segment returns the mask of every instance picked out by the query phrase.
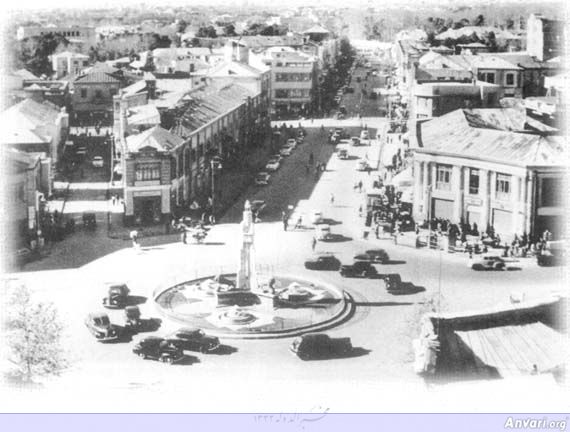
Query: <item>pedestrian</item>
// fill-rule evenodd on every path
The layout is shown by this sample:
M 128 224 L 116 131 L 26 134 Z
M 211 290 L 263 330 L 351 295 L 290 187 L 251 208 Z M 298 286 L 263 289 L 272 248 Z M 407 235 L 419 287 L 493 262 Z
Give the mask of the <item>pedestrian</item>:
M 314 162 L 314 157 L 313 152 L 311 152 L 309 158 L 309 165 L 312 165 Z
M 312 251 L 314 252 L 316 247 L 317 241 L 315 237 L 313 235 L 312 242 Z
M 375 233 L 376 239 L 377 239 L 381 238 L 379 237 L 380 229 L 380 224 L 377 223 L 375 226 Z
M 308 176 L 310 171 L 310 166 L 308 165 L 307 164 L 305 168 L 306 170 L 306 176 Z
M 114 193 L 112 196 L 112 205 L 115 206 L 116 204 L 116 196 Z
M 187 232 L 185 228 L 182 230 L 181 237 L 181 241 L 183 244 L 187 244 Z
M 335 198 L 333 193 L 331 193 L 330 196 L 330 201 L 331 205 L 334 205 Z
M 213 213 L 210 213 L 209 218 L 209 222 L 212 226 L 213 225 L 215 224 L 215 218 Z
M 138 245 L 138 232 L 135 230 L 134 230 L 130 232 L 130 237 L 132 241 L 133 248 L 136 248 Z
M 299 216 L 297 220 L 294 228 L 297 229 L 301 229 L 302 227 L 302 216 Z
M 359 180 L 358 185 L 359 192 L 362 192 L 362 188 L 363 184 L 361 180 Z
M 283 227 L 284 231 L 287 231 L 288 225 L 288 219 L 287 215 L 285 211 L 282 211 L 282 217 Z

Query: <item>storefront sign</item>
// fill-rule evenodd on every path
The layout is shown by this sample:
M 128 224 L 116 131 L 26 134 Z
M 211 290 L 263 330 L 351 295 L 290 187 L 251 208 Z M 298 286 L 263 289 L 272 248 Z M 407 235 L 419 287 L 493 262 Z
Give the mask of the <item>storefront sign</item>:
M 469 205 L 480 206 L 482 205 L 482 200 L 483 199 L 466 197 L 465 199 L 465 203 Z

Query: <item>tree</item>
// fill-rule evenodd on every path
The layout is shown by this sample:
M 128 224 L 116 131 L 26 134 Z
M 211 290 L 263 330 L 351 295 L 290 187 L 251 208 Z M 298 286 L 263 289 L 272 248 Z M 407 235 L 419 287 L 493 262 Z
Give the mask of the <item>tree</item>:
M 233 24 L 229 24 L 224 27 L 224 35 L 230 37 L 237 36 L 237 34 L 235 30 L 235 26 Z
M 276 33 L 274 26 L 270 25 L 262 29 L 259 33 L 259 35 L 266 36 L 271 36 L 278 35 L 278 32 Z
M 177 33 L 184 33 L 188 25 L 188 23 L 183 19 L 181 19 L 177 21 L 176 25 L 176 29 Z
M 214 27 L 210 25 L 210 26 L 205 27 L 201 27 L 199 28 L 197 33 L 196 34 L 197 37 L 202 38 L 215 38 L 218 36 Z
M 6 324 L 7 331 L 6 335 L 8 344 L 9 360 L 14 366 L 14 375 L 26 382 L 30 382 L 36 376 L 57 374 L 67 367 L 61 340 L 63 329 L 56 310 L 52 303 L 37 302 L 32 299 L 31 293 L 25 285 L 20 285 L 13 288 L 9 301 L 9 312 Z
M 162 36 L 156 33 L 152 33 L 150 36 L 150 40 L 148 42 L 148 50 L 153 50 L 157 48 L 168 48 L 171 46 L 172 42 L 170 38 L 166 35 Z
M 22 42 L 23 45 L 19 54 L 19 61 L 23 66 L 37 76 L 45 75 L 49 76 L 53 73 L 52 64 L 49 57 L 59 49 L 65 48 L 69 43 L 64 37 L 58 34 L 48 33 L 43 35 L 31 38 L 31 40 Z
M 481 14 L 477 16 L 474 22 L 474 25 L 477 26 L 484 26 L 485 24 L 485 19 L 483 15 Z

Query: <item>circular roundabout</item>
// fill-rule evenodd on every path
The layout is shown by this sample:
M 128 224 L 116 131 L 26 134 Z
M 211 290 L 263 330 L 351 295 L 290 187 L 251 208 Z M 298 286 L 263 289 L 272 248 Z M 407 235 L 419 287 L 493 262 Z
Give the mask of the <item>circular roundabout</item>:
M 289 337 L 305 333 L 324 330 L 336 326 L 351 317 L 353 310 L 353 301 L 347 293 L 329 284 L 314 280 L 286 275 L 258 276 L 258 288 L 253 291 L 235 289 L 236 273 L 199 278 L 178 284 L 155 293 L 154 302 L 159 312 L 168 319 L 185 326 L 202 328 L 210 334 L 228 338 L 266 338 Z

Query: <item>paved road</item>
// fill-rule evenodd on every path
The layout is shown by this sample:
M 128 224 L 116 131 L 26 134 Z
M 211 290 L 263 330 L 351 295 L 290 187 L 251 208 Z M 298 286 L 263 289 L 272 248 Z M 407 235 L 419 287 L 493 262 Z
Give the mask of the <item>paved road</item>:
M 156 245 L 145 243 L 141 253 L 127 248 L 101 258 L 77 270 L 20 274 L 37 293 L 56 302 L 67 325 L 67 345 L 73 366 L 67 373 L 47 384 L 47 391 L 36 401 L 26 393 L 27 409 L 101 410 L 237 411 L 267 410 L 275 412 L 305 410 L 318 406 L 347 411 L 383 411 L 429 409 L 430 403 L 450 409 L 468 409 L 460 400 L 450 399 L 443 390 L 428 395 L 422 381 L 412 373 L 410 341 L 417 335 L 417 321 L 426 299 L 435 298 L 444 310 L 476 309 L 507 302 L 511 290 L 525 291 L 530 299 L 560 288 L 560 270 L 542 268 L 524 263 L 519 270 L 500 272 L 474 272 L 468 269 L 465 257 L 397 246 L 385 240 L 361 240 L 360 235 L 362 223 L 356 210 L 363 197 L 351 188 L 355 181 L 366 175 L 355 170 L 356 160 L 338 160 L 331 152 L 318 128 L 310 129 L 306 142 L 289 157 L 268 186 L 248 190 L 244 197 L 212 231 L 205 245 L 183 245 L 179 243 Z M 359 355 L 352 358 L 317 362 L 302 362 L 288 351 L 290 339 L 263 341 L 225 340 L 238 351 L 227 355 L 196 355 L 197 361 L 192 364 L 170 367 L 151 361 L 143 361 L 131 353 L 131 344 L 102 345 L 92 340 L 81 322 L 87 313 L 99 309 L 105 282 L 126 280 L 135 295 L 151 297 L 154 289 L 198 276 L 234 268 L 237 256 L 238 227 L 236 223 L 244 198 L 265 199 L 268 203 L 267 213 L 256 227 L 256 251 L 259 267 L 265 271 L 287 272 L 307 277 L 318 277 L 351 292 L 357 304 L 355 317 L 329 332 L 333 336 L 350 336 Z M 344 263 L 349 261 L 354 254 L 371 246 L 383 246 L 389 253 L 394 263 L 378 268 L 382 273 L 399 273 L 403 280 L 419 288 L 416 294 L 396 297 L 388 294 L 378 280 L 344 279 L 335 272 L 314 272 L 303 269 L 303 261 L 311 252 L 312 230 L 284 231 L 278 217 L 283 206 L 294 203 L 307 198 L 311 207 L 322 210 L 325 216 L 341 222 L 332 229 L 352 240 L 318 245 L 318 250 L 336 252 Z M 311 151 L 321 160 L 327 162 L 327 170 L 316 184 L 312 176 L 306 177 L 304 167 Z M 143 316 L 157 315 L 150 300 L 142 306 Z M 122 323 L 122 311 L 111 311 L 112 321 Z M 367 147 L 350 148 L 356 156 L 362 157 Z M 176 327 L 166 322 L 159 333 L 166 333 Z M 118 397 L 124 397 L 128 406 L 115 404 Z M 497 409 L 481 401 L 481 409 Z M 330 193 L 335 195 L 334 206 L 330 202 Z

